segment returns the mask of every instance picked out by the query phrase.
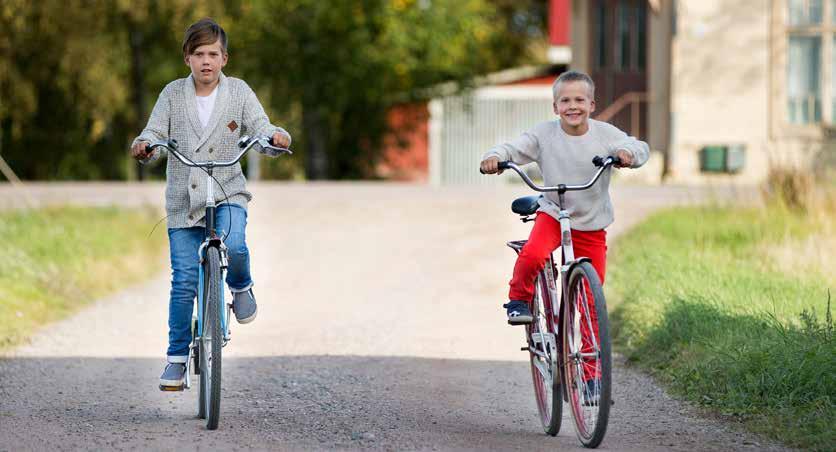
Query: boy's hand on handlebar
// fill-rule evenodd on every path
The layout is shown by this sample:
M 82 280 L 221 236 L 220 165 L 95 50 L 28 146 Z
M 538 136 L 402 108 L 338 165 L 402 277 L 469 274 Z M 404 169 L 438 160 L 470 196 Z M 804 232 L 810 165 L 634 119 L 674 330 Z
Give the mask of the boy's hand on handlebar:
M 633 165 L 633 155 L 629 152 L 625 150 L 621 149 L 616 152 L 616 157 L 620 158 L 620 163 L 614 166 L 619 168 L 630 167 Z
M 499 161 L 499 157 L 489 157 L 481 162 L 480 167 L 480 171 L 485 174 L 501 174 L 505 170 L 498 169 Z
M 139 160 L 143 160 L 147 159 L 150 155 L 149 148 L 149 143 L 142 141 L 135 143 L 131 148 L 131 155 L 134 159 Z
M 271 141 L 271 145 L 282 148 L 288 148 L 290 144 L 288 136 L 279 132 L 273 134 Z

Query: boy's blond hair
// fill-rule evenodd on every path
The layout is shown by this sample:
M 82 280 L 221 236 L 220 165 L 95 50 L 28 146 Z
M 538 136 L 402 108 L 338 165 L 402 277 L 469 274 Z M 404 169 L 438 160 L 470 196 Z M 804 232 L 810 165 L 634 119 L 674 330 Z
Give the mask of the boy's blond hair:
M 579 71 L 570 70 L 563 73 L 557 78 L 553 84 L 553 96 L 556 100 L 560 82 L 561 83 L 566 82 L 573 82 L 580 81 L 585 82 L 589 85 L 590 93 L 590 99 L 594 100 L 595 85 L 591 77 L 586 73 Z
M 220 25 L 210 18 L 204 18 L 193 24 L 189 27 L 185 33 L 183 45 L 184 58 L 190 55 L 199 47 L 205 45 L 210 45 L 219 40 L 224 54 L 227 54 L 227 37 L 225 32 Z

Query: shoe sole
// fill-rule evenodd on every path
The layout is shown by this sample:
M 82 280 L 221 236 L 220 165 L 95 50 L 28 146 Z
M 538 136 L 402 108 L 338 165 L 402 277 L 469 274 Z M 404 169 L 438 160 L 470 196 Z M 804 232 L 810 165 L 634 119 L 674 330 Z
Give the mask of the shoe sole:
M 254 313 L 250 316 L 246 318 L 242 319 L 238 319 L 236 315 L 236 321 L 240 324 L 246 324 L 251 322 L 256 319 L 257 313 L 257 305 Z
M 518 316 L 507 320 L 509 325 L 525 325 L 530 324 L 534 321 L 532 316 Z
M 168 385 L 160 384 L 159 387 L 160 390 L 166 392 L 172 392 L 183 391 L 184 389 L 184 384 L 182 383 L 178 385 Z

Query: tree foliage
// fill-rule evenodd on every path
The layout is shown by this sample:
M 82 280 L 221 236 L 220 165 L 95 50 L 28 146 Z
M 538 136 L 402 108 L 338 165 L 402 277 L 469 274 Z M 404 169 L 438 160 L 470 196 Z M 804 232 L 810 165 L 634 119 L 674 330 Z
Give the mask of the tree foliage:
M 230 38 L 230 63 L 225 73 L 245 79 L 254 87 L 274 121 L 292 130 L 308 178 L 356 178 L 370 175 L 386 130 L 385 112 L 393 103 L 414 98 L 420 89 L 448 80 L 466 81 L 472 76 L 530 60 L 525 51 L 533 34 L 519 24 L 542 24 L 542 1 L 513 2 L 509 0 L 261 0 L 245 1 L 145 0 L 38 1 L 6 0 L 0 3 L 0 153 L 23 179 L 120 179 L 132 177 L 137 168 L 126 155 L 127 143 L 141 128 L 160 90 L 169 81 L 189 74 L 180 54 L 182 34 L 189 23 L 209 15 L 225 26 Z

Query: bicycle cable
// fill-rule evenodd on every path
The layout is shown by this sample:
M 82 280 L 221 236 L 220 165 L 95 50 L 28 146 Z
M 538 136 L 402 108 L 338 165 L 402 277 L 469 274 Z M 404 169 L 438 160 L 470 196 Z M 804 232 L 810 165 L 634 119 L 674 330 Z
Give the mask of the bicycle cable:
M 228 227 L 224 236 L 220 238 L 224 243 L 231 232 L 232 222 L 231 218 L 232 214 L 231 208 L 228 195 L 224 189 L 222 185 L 214 175 L 209 173 L 209 172 L 206 168 L 199 166 L 196 167 L 199 168 L 203 171 L 216 182 L 224 195 L 224 204 L 227 208 L 229 216 L 228 221 Z M 153 233 L 161 222 L 168 219 L 170 215 L 166 215 L 155 224 L 148 236 L 149 239 Z

